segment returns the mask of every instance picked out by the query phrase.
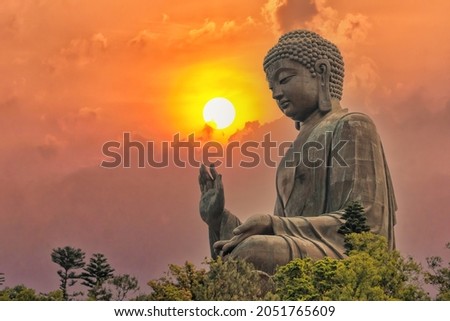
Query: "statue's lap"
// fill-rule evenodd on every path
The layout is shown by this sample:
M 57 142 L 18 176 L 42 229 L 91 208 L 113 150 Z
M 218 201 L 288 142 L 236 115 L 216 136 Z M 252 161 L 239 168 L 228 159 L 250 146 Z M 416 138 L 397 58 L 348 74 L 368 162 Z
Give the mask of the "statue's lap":
M 273 235 L 254 235 L 241 242 L 229 255 L 230 258 L 237 259 L 242 259 L 253 264 L 255 268 L 270 274 L 273 274 L 278 266 L 287 265 L 292 259 L 304 257 L 301 253 L 308 253 L 308 257 L 315 259 L 323 258 L 323 252 L 318 249 L 317 246 L 304 240 L 297 240 L 301 244 L 301 248 L 289 243 L 289 239 L 283 236 Z

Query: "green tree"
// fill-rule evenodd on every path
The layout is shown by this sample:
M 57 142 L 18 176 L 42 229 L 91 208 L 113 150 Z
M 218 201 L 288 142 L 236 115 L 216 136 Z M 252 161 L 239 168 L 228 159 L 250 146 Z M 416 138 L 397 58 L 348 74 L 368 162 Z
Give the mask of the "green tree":
M 83 280 L 82 284 L 89 288 L 88 293 L 88 298 L 92 300 L 103 300 L 107 301 L 111 299 L 112 294 L 103 287 L 103 284 L 114 276 L 113 274 L 114 270 L 110 265 L 104 255 L 100 253 L 96 253 L 90 258 L 90 262 L 83 268 L 84 272 L 80 275 Z
M 63 296 L 63 292 L 59 289 L 58 290 L 52 291 L 48 293 L 42 294 L 41 295 L 42 300 L 45 301 L 62 301 L 64 300 Z
M 423 289 L 423 270 L 420 264 L 416 263 L 411 257 L 403 258 L 398 251 L 390 251 L 385 237 L 368 232 L 358 234 L 354 233 L 346 236 L 346 241 L 350 244 L 353 249 L 350 253 L 348 263 L 350 269 L 363 269 L 366 264 L 368 269 L 374 268 L 378 276 L 373 276 L 372 281 L 374 287 L 378 285 L 382 288 L 386 299 L 393 300 L 425 300 L 429 299 L 428 295 Z M 357 276 L 361 279 L 363 274 L 370 272 L 361 270 Z M 344 278 L 345 271 L 341 271 L 341 277 Z M 351 257 L 356 257 L 353 263 Z M 362 261 L 356 262 L 358 258 Z M 380 278 L 378 283 L 376 278 Z M 370 279 L 369 275 L 366 279 Z
M 0 301 L 38 301 L 44 299 L 42 298 L 41 298 L 39 294 L 36 294 L 36 291 L 23 285 L 18 285 L 11 288 L 7 287 L 4 290 L 0 291 Z
M 432 270 L 425 273 L 425 279 L 426 283 L 431 284 L 437 287 L 438 291 L 436 298 L 436 300 L 443 301 L 450 301 L 450 260 L 447 264 L 448 267 L 442 266 L 443 259 L 438 256 L 433 256 L 428 258 L 427 257 L 427 261 L 428 267 Z M 450 250 L 450 243 L 447 243 L 446 247 Z
M 84 257 L 85 259 L 85 254 L 81 249 L 77 249 L 72 247 L 66 246 L 67 247 L 53 249 L 51 255 L 52 261 L 62 267 L 62 269 L 57 271 L 57 272 L 60 277 L 60 288 L 63 294 L 63 299 L 68 301 L 70 297 L 73 297 L 81 294 L 80 292 L 69 295 L 68 292 L 68 287 L 75 285 L 77 282 L 77 280 L 81 278 L 81 275 L 76 273 L 75 270 L 83 268 L 85 266 Z
M 345 208 L 345 212 L 342 217 L 346 222 L 338 229 L 338 233 L 339 233 L 345 236 L 352 233 L 359 233 L 366 232 L 370 231 L 370 227 L 366 223 L 367 218 L 366 217 L 363 206 L 358 202 L 352 202 Z M 345 245 L 346 253 L 347 254 L 352 250 L 351 243 L 345 242 L 344 247 Z
M 169 264 L 169 271 L 165 273 L 165 275 L 159 279 L 155 280 L 149 280 L 148 285 L 152 288 L 152 292 L 149 297 L 150 300 L 159 301 L 181 301 L 196 300 L 195 296 L 198 288 L 202 285 L 206 271 L 203 269 L 197 269 L 193 263 L 186 262 L 182 267 L 174 264 Z
M 274 277 L 276 288 L 276 294 L 283 300 L 424 300 L 429 299 L 422 287 L 422 268 L 410 258 L 405 259 L 396 251 L 389 251 L 385 237 L 366 232 L 362 233 L 351 233 L 346 236 L 346 241 L 353 247 L 347 258 L 341 260 L 328 258 L 314 261 L 310 258 L 297 259 L 278 269 Z
M 104 288 L 108 293 L 108 291 L 115 294 L 113 299 L 118 301 L 122 301 L 126 299 L 129 293 L 134 293 L 139 290 L 138 280 L 133 276 L 127 274 L 115 276 L 106 283 L 113 287 L 113 291 L 108 288 Z
M 209 270 L 205 275 L 204 285 L 198 291 L 196 295 L 197 299 L 204 301 L 211 301 L 259 300 L 263 299 L 265 294 L 265 274 L 260 274 L 263 272 L 258 272 L 251 264 L 243 260 L 235 260 L 229 259 L 225 260 L 219 259 L 208 261 Z
M 278 268 L 273 278 L 276 285 L 276 294 L 283 300 L 324 300 L 328 299 L 328 293 L 337 285 L 335 279 L 338 268 L 343 265 L 343 261 L 326 257 L 324 259 L 315 261 L 309 257 L 304 259 L 296 259 L 290 262 L 286 265 Z
M 0 292 L 0 301 L 60 301 L 63 299 L 61 290 L 54 291 L 47 294 L 39 293 L 38 295 L 35 290 L 31 288 L 27 288 L 26 286 L 21 284 L 22 285 L 17 285 L 11 288 L 8 287 L 1 291 Z
M 12 288 L 6 287 L 4 290 L 0 291 L 0 301 L 36 301 L 38 300 L 38 296 L 36 293 L 34 289 L 28 288 L 23 285 L 18 285 Z
M 199 300 L 203 301 L 212 300 L 252 300 L 271 299 L 265 296 L 270 291 L 270 281 L 268 276 L 256 271 L 252 265 L 242 260 L 234 260 L 228 259 L 224 261 L 220 258 L 216 260 L 212 260 L 205 262 L 209 269 L 207 272 L 205 269 L 197 269 L 192 263 L 186 262 L 184 266 L 170 265 L 167 274 L 158 280 L 152 280 L 148 282 L 153 291 L 149 296 L 150 300 Z
M 0 285 L 3 285 L 4 281 L 5 283 L 5 278 L 4 273 L 1 273 L 0 271 Z

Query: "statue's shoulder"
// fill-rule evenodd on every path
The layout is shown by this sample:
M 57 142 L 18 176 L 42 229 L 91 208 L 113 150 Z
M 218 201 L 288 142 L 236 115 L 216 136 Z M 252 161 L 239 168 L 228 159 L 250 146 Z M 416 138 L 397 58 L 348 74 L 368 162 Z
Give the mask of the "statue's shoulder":
M 353 137 L 356 135 L 361 135 L 369 137 L 376 137 L 378 136 L 376 127 L 372 119 L 367 115 L 363 113 L 359 112 L 348 112 L 348 110 L 342 110 L 334 114 L 331 119 L 332 127 L 333 135 L 341 137 Z
M 350 112 L 346 109 L 343 109 L 339 114 L 338 112 L 336 116 L 338 116 L 340 121 L 346 122 L 353 121 L 361 121 L 366 122 L 373 123 L 372 119 L 366 114 L 365 114 L 361 112 Z
M 343 110 L 343 112 L 338 115 L 335 116 L 337 116 L 336 121 L 337 119 L 338 126 L 344 126 L 346 125 L 355 126 L 359 125 L 367 127 L 371 127 L 375 128 L 375 125 L 372 119 L 367 115 L 363 113 L 359 112 L 348 112 L 347 110 Z
M 376 132 L 376 128 L 374 123 L 371 118 L 367 115 L 363 113 L 359 112 L 350 112 L 346 109 L 340 109 L 333 112 L 325 117 L 322 121 L 315 129 L 319 132 L 328 132 L 330 131 L 338 135 L 344 131 L 350 134 L 349 131 L 354 131 L 359 128 L 365 132 Z

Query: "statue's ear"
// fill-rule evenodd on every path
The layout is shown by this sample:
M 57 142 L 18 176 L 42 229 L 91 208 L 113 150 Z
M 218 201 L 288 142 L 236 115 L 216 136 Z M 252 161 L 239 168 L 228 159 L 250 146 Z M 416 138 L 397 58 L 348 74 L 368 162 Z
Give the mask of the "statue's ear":
M 326 59 L 318 59 L 315 64 L 315 70 L 318 75 L 319 87 L 319 102 L 318 100 L 319 109 L 323 112 L 327 112 L 331 110 L 330 80 L 331 70 L 329 61 Z

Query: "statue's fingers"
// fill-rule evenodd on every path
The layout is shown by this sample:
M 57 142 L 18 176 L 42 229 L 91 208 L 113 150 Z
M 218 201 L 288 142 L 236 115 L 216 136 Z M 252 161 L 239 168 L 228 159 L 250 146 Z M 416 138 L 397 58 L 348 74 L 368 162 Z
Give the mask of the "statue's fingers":
M 228 240 L 220 240 L 222 241 L 218 241 L 213 244 L 213 247 L 216 253 L 220 252 L 225 244 L 230 241 Z
M 214 181 L 214 187 L 218 190 L 223 189 L 222 176 L 221 174 L 218 174 Z
M 200 176 L 199 174 L 198 179 L 201 193 L 204 193 L 204 190 L 205 186 L 204 181 L 201 174 Z
M 217 178 L 218 174 L 218 173 L 215 168 L 215 166 L 212 162 L 212 164 L 210 164 L 210 172 L 213 180 L 215 180 Z
M 202 164 L 200 168 L 199 175 L 199 181 L 201 188 L 202 192 L 206 192 L 211 186 L 208 187 L 208 182 L 211 182 L 211 180 L 207 171 L 206 167 Z
M 205 192 L 210 189 L 214 186 L 214 183 L 210 175 L 207 170 L 206 166 L 203 163 L 200 168 L 200 172 L 201 180 L 203 187 L 203 191 Z
M 208 182 L 206 181 L 211 180 L 212 182 L 212 178 L 208 172 L 206 166 L 203 164 L 201 164 L 200 170 L 200 174 L 205 182 Z
M 245 223 L 242 224 L 235 228 L 232 232 L 234 235 L 238 235 L 242 234 L 246 232 L 250 229 L 252 225 L 245 222 Z
M 222 251 L 224 255 L 228 254 L 229 253 L 241 242 L 246 238 L 242 235 L 240 235 L 234 237 L 222 247 Z

